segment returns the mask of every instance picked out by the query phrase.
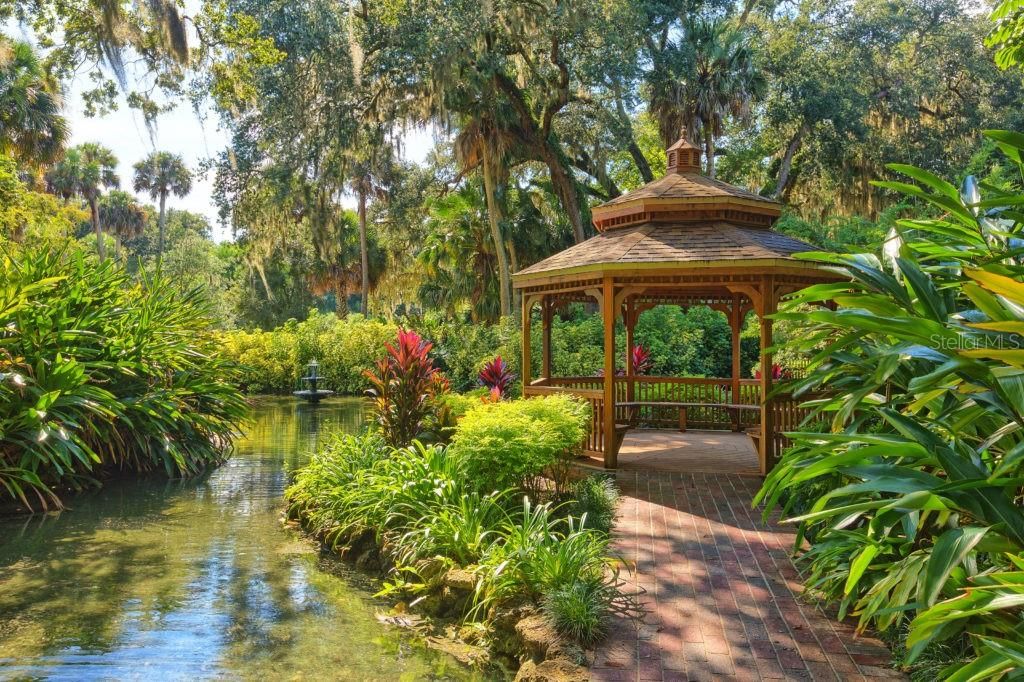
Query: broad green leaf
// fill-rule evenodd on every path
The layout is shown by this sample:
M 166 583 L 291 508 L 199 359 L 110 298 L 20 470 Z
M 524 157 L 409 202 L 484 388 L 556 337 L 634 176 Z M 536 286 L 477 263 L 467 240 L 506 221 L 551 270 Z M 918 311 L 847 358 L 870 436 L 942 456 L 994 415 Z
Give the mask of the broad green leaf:
M 854 589 L 873 559 L 876 557 L 880 549 L 878 545 L 867 545 L 863 549 L 851 563 L 850 570 L 844 588 L 844 594 L 850 595 Z
M 963 527 L 950 530 L 940 536 L 933 546 L 931 556 L 928 562 L 924 587 L 924 602 L 929 606 L 933 605 L 938 598 L 953 569 L 963 562 L 968 553 L 972 551 L 985 535 L 989 529 L 977 527 Z
M 914 166 L 903 164 L 892 163 L 887 165 L 887 168 L 912 178 L 955 200 L 959 200 L 960 196 L 956 187 L 934 174 L 920 168 Z

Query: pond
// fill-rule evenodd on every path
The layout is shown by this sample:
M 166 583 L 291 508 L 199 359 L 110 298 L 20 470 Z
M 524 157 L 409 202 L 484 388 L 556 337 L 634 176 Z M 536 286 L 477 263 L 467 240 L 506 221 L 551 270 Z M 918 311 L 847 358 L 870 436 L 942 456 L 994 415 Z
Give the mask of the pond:
M 320 436 L 329 428 L 358 429 L 363 416 L 360 399 L 332 399 L 314 408 L 289 398 L 265 398 L 255 404 L 252 424 L 232 459 L 202 479 L 185 481 L 119 481 L 69 500 L 70 511 L 0 521 L 0 679 L 166 679 L 170 678 L 403 680 L 466 679 L 473 676 L 452 659 L 379 622 L 377 615 L 387 607 L 371 598 L 375 584 L 280 523 L 288 472 L 303 464 Z

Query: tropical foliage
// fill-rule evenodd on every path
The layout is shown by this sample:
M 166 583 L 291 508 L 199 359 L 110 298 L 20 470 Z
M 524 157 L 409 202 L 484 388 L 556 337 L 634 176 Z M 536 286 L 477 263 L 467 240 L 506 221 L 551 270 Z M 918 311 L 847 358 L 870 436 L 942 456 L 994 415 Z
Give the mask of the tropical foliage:
M 0 497 L 32 507 L 60 506 L 63 491 L 97 485 L 109 471 L 160 471 L 169 476 L 192 476 L 225 458 L 245 414 L 245 404 L 235 385 L 234 363 L 217 358 L 205 306 L 197 292 L 183 292 L 156 277 L 134 284 L 112 262 L 100 263 L 72 248 L 57 251 L 48 246 L 29 248 L 8 247 L 0 257 L 0 440 Z
M 1023 194 L 978 183 L 969 175 L 960 188 L 916 167 L 895 165 L 891 168 L 918 183 L 886 182 L 879 185 L 928 203 L 939 218 L 899 221 L 883 260 L 869 254 L 826 257 L 854 283 L 813 287 L 793 298 L 793 307 L 821 300 L 835 300 L 838 308 L 787 312 L 779 317 L 799 321 L 810 330 L 799 346 L 816 354 L 808 376 L 790 384 L 799 392 L 823 394 L 811 403 L 830 427 L 827 432 L 794 434 L 795 444 L 768 478 L 759 497 L 771 506 L 782 505 L 812 544 L 805 554 L 811 586 L 841 603 L 841 612 L 856 615 L 861 625 L 895 633 L 906 625 L 906 661 L 912 665 L 942 643 L 963 653 L 941 675 L 942 679 L 977 680 L 1019 675 L 1024 664 L 1020 643 L 1024 634 L 1024 375 L 1021 346 L 1024 335 L 1024 270 L 1020 258 Z M 1021 172 L 1024 135 L 991 130 L 985 134 Z
M 462 418 L 450 447 L 462 461 L 473 485 L 482 492 L 511 488 L 528 491 L 535 497 L 544 483 L 537 478 L 542 472 L 551 478 L 560 493 L 567 484 L 560 464 L 575 457 L 592 420 L 588 405 L 570 396 L 555 395 L 536 399 L 484 403 L 466 413 Z
M 367 393 L 371 396 L 372 420 L 388 444 L 398 447 L 409 445 L 415 438 L 422 437 L 427 427 L 427 420 L 435 411 L 436 400 L 449 390 L 449 383 L 440 372 L 429 355 L 432 345 L 414 331 L 399 329 L 395 342 L 385 344 L 386 356 L 377 361 L 373 370 L 368 370 L 365 374 L 371 385 Z
M 181 156 L 167 152 L 156 151 L 134 165 L 133 187 L 136 191 L 147 192 L 153 200 L 157 201 L 159 210 L 158 229 L 157 263 L 161 263 L 164 249 L 167 210 L 166 206 L 167 198 L 172 194 L 179 197 L 185 197 L 192 189 L 192 175 Z
M 22 161 L 29 163 L 51 162 L 59 155 L 68 136 L 68 124 L 61 112 L 61 100 L 59 84 L 47 74 L 42 62 L 29 43 L 10 39 L 0 34 L 0 154 L 9 154 Z
M 483 386 L 496 393 L 499 398 L 508 395 L 515 379 L 515 375 L 510 369 L 508 365 L 499 354 L 493 359 L 485 363 L 479 374 L 479 383 Z
M 89 207 L 92 227 L 95 234 L 97 251 L 102 261 L 106 256 L 106 242 L 99 207 L 103 190 L 118 187 L 120 180 L 116 170 L 118 161 L 110 149 L 95 143 L 85 143 L 67 151 L 63 158 L 47 173 L 47 183 L 52 193 L 67 200 L 73 197 L 81 198 Z
M 465 459 L 456 448 L 426 447 L 417 442 L 407 448 L 391 449 L 378 435 L 361 436 L 339 435 L 318 451 L 288 491 L 291 514 L 331 546 L 343 550 L 357 545 L 369 534 L 390 572 L 385 592 L 407 592 L 419 597 L 414 603 L 430 604 L 429 596 L 443 586 L 445 574 L 453 567 L 467 568 L 475 583 L 470 600 L 455 614 L 489 628 L 504 608 L 529 602 L 544 606 L 558 630 L 586 645 L 603 634 L 611 611 L 624 605 L 609 555 L 607 532 L 590 527 L 585 518 L 567 515 L 574 506 L 518 496 L 519 489 L 482 490 L 475 484 Z M 609 492 L 604 501 L 605 513 L 613 513 L 615 495 Z

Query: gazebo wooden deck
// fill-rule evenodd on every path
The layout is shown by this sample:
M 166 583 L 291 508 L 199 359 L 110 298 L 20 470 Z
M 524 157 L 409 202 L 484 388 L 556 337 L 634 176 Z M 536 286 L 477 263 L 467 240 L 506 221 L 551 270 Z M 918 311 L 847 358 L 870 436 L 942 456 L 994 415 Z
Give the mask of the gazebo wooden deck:
M 682 139 L 667 150 L 668 170 L 665 176 L 593 209 L 593 222 L 599 234 L 514 274 L 514 286 L 521 291 L 523 310 L 523 382 L 526 397 L 566 392 L 590 401 L 595 419 L 583 450 L 603 460 L 605 468 L 614 469 L 624 432 L 640 421 L 656 425 L 749 431 L 757 444 L 760 473 L 769 471 L 784 440 L 782 433 L 795 427 L 803 415 L 794 401 L 781 395 L 767 399 L 772 389 L 771 322 L 780 297 L 812 284 L 842 279 L 823 265 L 793 258 L 795 253 L 815 250 L 811 245 L 770 230 L 781 211 L 778 203 L 700 174 L 700 150 Z M 637 376 L 632 365 L 633 332 L 641 312 L 663 303 L 689 307 L 703 305 L 726 314 L 732 331 L 732 372 L 729 378 L 688 378 Z M 595 301 L 604 321 L 604 365 L 602 377 L 555 377 L 551 370 L 551 322 L 556 309 L 569 303 Z M 748 311 L 760 317 L 760 380 L 740 377 L 740 332 Z M 532 379 L 531 317 L 538 305 L 543 329 L 541 377 Z M 615 323 L 621 317 L 626 330 L 625 375 L 616 377 Z

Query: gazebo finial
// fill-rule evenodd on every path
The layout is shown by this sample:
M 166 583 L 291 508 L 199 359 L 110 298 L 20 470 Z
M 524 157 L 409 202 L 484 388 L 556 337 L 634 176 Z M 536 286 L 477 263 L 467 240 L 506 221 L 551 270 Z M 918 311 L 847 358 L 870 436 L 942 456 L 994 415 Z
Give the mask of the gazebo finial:
M 700 173 L 701 152 L 700 149 L 692 144 L 683 136 L 666 150 L 667 160 L 667 173 Z

